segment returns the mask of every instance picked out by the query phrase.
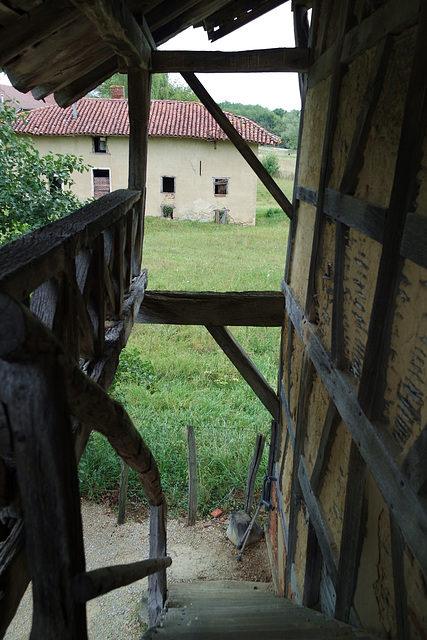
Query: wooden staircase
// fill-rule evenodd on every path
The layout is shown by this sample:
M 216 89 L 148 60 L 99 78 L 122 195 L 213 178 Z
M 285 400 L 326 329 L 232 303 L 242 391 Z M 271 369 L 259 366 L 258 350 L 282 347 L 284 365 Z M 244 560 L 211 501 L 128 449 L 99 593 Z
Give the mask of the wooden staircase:
M 273 592 L 270 584 L 251 582 L 223 581 L 183 583 L 170 586 L 168 604 L 159 626 L 150 629 L 143 635 L 143 640 L 220 640 L 226 639 L 241 640 L 330 640 L 338 638 L 357 638 L 361 640 L 371 640 L 373 636 L 314 610 L 296 605 L 285 599 L 277 597 Z

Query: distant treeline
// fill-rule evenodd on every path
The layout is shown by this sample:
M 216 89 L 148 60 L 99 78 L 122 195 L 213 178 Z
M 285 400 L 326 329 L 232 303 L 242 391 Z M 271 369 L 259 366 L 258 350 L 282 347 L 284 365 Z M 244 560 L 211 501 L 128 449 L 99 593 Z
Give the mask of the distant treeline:
M 281 139 L 280 147 L 296 149 L 298 145 L 298 136 L 300 117 L 300 111 L 296 110 L 288 111 L 278 108 L 272 111 L 259 105 L 246 105 L 239 103 L 224 102 L 220 103 L 222 110 L 247 117 L 274 134 L 278 135 Z
M 298 136 L 300 116 L 300 110 L 285 111 L 279 107 L 273 111 L 259 105 L 246 105 L 239 103 L 223 102 L 219 104 L 223 110 L 242 116 L 247 117 L 274 134 L 278 135 L 281 139 L 280 147 L 296 149 L 298 144 Z M 167 73 L 161 73 L 152 75 L 151 99 L 198 101 L 197 97 L 188 86 L 184 86 L 170 81 Z M 125 86 L 125 92 L 127 97 L 127 75 L 117 73 L 94 90 L 90 95 L 100 97 L 109 97 L 111 84 L 121 84 Z

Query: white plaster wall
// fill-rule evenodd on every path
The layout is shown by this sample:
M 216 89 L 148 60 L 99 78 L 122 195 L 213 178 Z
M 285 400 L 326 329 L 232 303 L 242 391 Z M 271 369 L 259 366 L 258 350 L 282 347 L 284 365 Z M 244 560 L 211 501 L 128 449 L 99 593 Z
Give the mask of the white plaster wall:
M 246 162 L 229 141 L 205 141 L 197 139 L 173 138 L 150 138 L 148 148 L 148 161 L 146 214 L 152 216 L 161 216 L 161 205 L 170 203 L 174 208 L 173 219 L 186 219 L 204 221 L 213 221 L 215 209 L 227 209 L 230 222 L 245 224 L 255 224 L 257 178 Z M 107 137 L 107 153 L 93 153 L 92 148 L 92 136 L 33 136 L 34 144 L 41 154 L 54 153 L 71 153 L 82 157 L 85 163 L 96 169 L 110 169 L 111 190 L 126 188 L 128 176 L 128 139 L 119 137 Z M 82 174 L 77 173 L 72 177 L 76 180 L 73 189 L 80 199 L 84 200 L 93 196 L 92 171 Z M 228 195 L 220 196 L 214 194 L 214 178 L 229 178 Z M 166 194 L 161 192 L 161 176 L 175 177 L 175 194 Z M 251 144 L 252 151 L 257 154 L 257 144 Z

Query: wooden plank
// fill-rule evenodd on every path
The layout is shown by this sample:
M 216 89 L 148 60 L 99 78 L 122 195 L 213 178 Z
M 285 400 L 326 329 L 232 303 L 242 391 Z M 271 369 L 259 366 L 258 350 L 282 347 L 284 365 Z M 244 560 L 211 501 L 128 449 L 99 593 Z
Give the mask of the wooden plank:
M 291 220 L 293 210 L 292 205 L 252 151 L 247 143 L 243 139 L 233 126 L 220 108 L 211 97 L 193 73 L 182 73 L 183 78 L 198 97 L 212 116 L 223 130 L 260 179 L 279 205 Z
M 186 10 L 184 4 L 184 11 L 178 16 L 159 29 L 152 31 L 155 42 L 159 45 L 162 44 L 188 27 L 193 25 L 203 20 L 214 11 L 227 4 L 229 0 L 211 0 L 208 4 L 204 0 L 200 0 L 196 5 Z M 167 12 L 171 9 L 170 2 L 164 2 Z M 151 29 L 150 21 L 148 19 L 148 23 Z
M 1 401 L 6 406 L 15 442 L 19 442 L 14 451 L 25 520 L 25 538 L 29 571 L 33 590 L 33 620 L 31 637 L 40 640 L 87 638 L 85 607 L 74 602 L 73 581 L 75 575 L 84 571 L 85 567 L 77 472 L 73 451 L 72 435 L 69 415 L 66 409 L 66 397 L 63 371 L 55 356 L 47 354 L 34 360 L 34 356 L 27 359 L 23 368 L 20 364 L 2 364 L 2 375 Z
M 102 39 L 110 45 L 117 55 L 123 57 L 129 66 L 147 70 L 151 63 L 151 47 L 134 17 L 123 1 L 103 0 L 71 0 L 72 4 L 77 7 L 89 18 Z
M 166 504 L 164 501 L 158 506 L 151 506 L 150 513 L 150 531 L 149 554 L 150 559 L 166 557 L 166 517 L 167 513 Z M 148 579 L 148 626 L 153 627 L 158 624 L 165 604 L 167 593 L 167 587 L 166 570 L 164 569 L 154 574 L 150 575 Z
M 284 3 L 283 0 L 260 0 L 256 3 L 250 2 L 251 11 L 243 10 L 238 13 L 234 12 L 232 19 L 225 18 L 220 12 L 218 25 L 216 25 L 212 28 L 208 29 L 208 33 L 209 39 L 213 42 L 233 32 L 237 29 L 251 22 L 255 19 L 261 16 Z M 239 3 L 233 2 L 233 6 Z
M 348 623 L 357 586 L 358 572 L 363 542 L 366 530 L 366 514 L 364 498 L 364 493 L 366 474 L 366 464 L 353 440 L 351 444 L 348 466 L 345 501 L 341 539 L 337 582 L 336 587 L 336 599 L 334 617 Z
M 200 0 L 181 0 L 181 2 L 172 1 L 159 3 L 151 9 L 146 12 L 145 16 L 152 32 L 167 24 L 167 23 L 180 17 L 184 12 L 188 13 L 189 12 L 200 3 Z
M 304 581 L 304 588 L 302 602 L 303 606 L 310 607 L 317 605 L 319 602 L 320 582 L 321 578 L 322 558 L 320 547 L 317 540 L 315 529 L 311 521 L 309 521 L 308 526 L 306 561 Z
M 412 485 L 417 493 L 424 496 L 427 492 L 427 466 L 425 462 L 427 459 L 427 427 L 424 427 L 421 433 L 411 447 L 405 459 L 403 466 L 403 470 L 410 480 Z
M 396 629 L 398 640 L 410 640 L 411 636 L 411 632 L 408 613 L 408 602 L 405 572 L 405 551 L 403 538 L 400 530 L 392 513 L 390 511 L 390 534 L 393 575 L 394 598 L 396 617 Z
M 385 392 L 390 340 L 395 309 L 395 301 L 399 285 L 403 261 L 399 256 L 406 215 L 412 207 L 422 152 L 422 147 L 427 125 L 427 95 L 418 88 L 427 85 L 427 40 L 424 36 L 424 31 L 427 27 L 427 4 L 422 3 L 404 111 L 392 191 L 385 221 L 383 244 L 369 326 L 359 390 L 359 402 L 370 418 L 375 419 L 382 416 L 384 391 Z
M 356 124 L 342 177 L 339 191 L 348 194 L 354 194 L 358 181 L 358 175 L 363 165 L 366 143 L 371 129 L 372 119 L 378 103 L 383 87 L 383 82 L 390 57 L 392 49 L 392 39 L 389 35 L 378 43 L 367 84 L 363 101 Z
M 74 7 L 67 6 L 66 0 L 49 0 L 40 4 L 32 11 L 24 15 L 9 25 L 7 29 L 2 29 L 2 38 L 0 44 L 0 66 L 7 66 L 7 62 L 41 40 L 49 36 L 55 31 L 67 25 L 76 18 L 76 11 Z
M 385 37 L 389 35 L 396 35 L 417 23 L 422 2 L 419 0 L 407 0 L 404 4 L 399 0 L 389 0 L 359 24 L 349 31 L 345 38 L 341 56 L 341 62 L 347 64 L 353 60 L 359 55 L 376 44 Z
M 54 96 L 58 105 L 64 108 L 71 105 L 79 99 L 87 95 L 88 92 L 94 89 L 118 71 L 119 67 L 117 56 L 115 55 L 98 65 L 93 69 L 70 82 L 66 86 L 62 87 L 58 90 L 54 87 Z
M 351 0 L 344 0 L 340 5 L 340 10 L 336 41 L 336 55 L 330 88 L 321 160 L 315 223 L 314 227 L 309 269 L 307 281 L 307 289 L 305 305 L 305 313 L 310 316 L 315 313 L 314 305 L 315 281 L 321 243 L 324 199 L 329 175 L 329 170 L 340 101 L 341 84 L 346 68 L 340 64 L 340 56 L 345 34 L 348 28 L 352 13 L 352 7 Z
M 119 485 L 118 508 L 118 513 L 117 524 L 120 525 L 124 524 L 126 515 L 126 505 L 128 484 L 129 470 L 129 466 L 121 459 L 121 472 Z
M 136 322 L 142 323 L 195 325 L 216 326 L 281 326 L 284 318 L 284 301 L 282 292 L 263 291 L 227 292 L 222 293 L 210 292 L 162 291 L 146 291 Z
M 338 567 L 331 543 L 326 523 L 321 510 L 321 507 L 312 490 L 303 457 L 299 458 L 298 472 L 298 476 L 303 496 L 309 515 L 310 521 L 314 527 L 319 545 L 322 553 L 323 561 L 326 567 L 327 572 L 332 580 L 332 584 L 335 585 L 338 577 Z
M 194 526 L 196 521 L 198 501 L 198 484 L 197 463 L 196 444 L 194 428 L 192 425 L 187 425 L 187 455 L 189 474 L 189 492 L 188 511 L 187 526 Z
M 350 431 L 379 489 L 394 515 L 411 550 L 423 573 L 427 578 L 427 548 L 418 542 L 427 535 L 427 515 L 422 501 L 413 488 L 393 456 L 387 443 L 387 434 L 383 435 L 379 422 L 373 423 L 368 419 L 359 402 L 354 388 L 348 375 L 334 367 L 329 355 L 316 334 L 316 326 L 311 324 L 303 313 L 290 288 L 283 282 L 287 312 L 319 374 L 328 392 L 334 401 L 340 414 Z
M 427 243 L 427 217 L 416 213 L 410 212 L 406 215 L 406 220 L 400 250 L 400 255 L 411 260 L 422 267 L 427 268 L 427 253 L 426 249 Z
M 207 326 L 206 328 L 255 393 L 275 420 L 279 420 L 279 402 L 277 396 L 271 387 L 257 368 L 252 362 L 245 352 L 226 327 L 215 327 Z
M 162 500 L 162 490 L 158 468 L 152 454 L 122 406 L 113 400 L 88 376 L 81 370 L 76 362 L 68 355 L 52 333 L 24 307 L 11 297 L 0 292 L 0 315 L 4 317 L 4 326 L 10 330 L 0 333 L 0 358 L 13 362 L 24 362 L 42 353 L 60 358 L 64 369 L 67 388 L 67 402 L 70 414 L 83 423 L 87 423 L 107 437 L 111 445 L 116 451 L 137 473 L 150 505 L 158 505 Z
M 177 72 L 229 73 L 234 72 L 297 72 L 304 73 L 308 71 L 309 53 L 308 48 L 277 48 L 260 50 L 233 52 L 177 51 L 158 51 L 152 54 L 152 73 Z
M 398 34 L 417 23 L 420 6 L 420 0 L 409 0 L 403 4 L 400 0 L 390 0 L 348 32 L 345 37 L 340 58 L 342 64 L 348 64 L 366 50 L 374 46 L 385 37 Z M 308 85 L 310 89 L 333 73 L 334 60 L 336 55 L 336 43 L 333 43 L 310 67 Z M 327 26 L 327 21 L 322 22 Z
M 131 293 L 124 303 L 123 307 L 123 312 L 116 325 L 106 330 L 104 351 L 101 358 L 95 362 L 86 362 L 82 365 L 82 369 L 88 375 L 101 387 L 107 392 L 110 387 L 116 371 L 120 353 L 126 345 L 135 321 L 136 314 L 144 295 L 145 288 L 147 283 L 147 272 L 143 271 L 134 281 L 131 288 Z M 92 427 L 86 423 L 81 425 L 80 429 L 75 435 L 75 441 L 74 445 L 76 454 L 76 459 L 79 460 L 87 443 L 88 438 Z
M 266 437 L 261 434 L 258 434 L 256 440 L 254 452 L 249 468 L 245 496 L 244 510 L 249 516 L 251 513 L 254 495 L 254 487 L 258 470 L 260 465 L 264 449 Z
M 67 217 L 45 226 L 14 241 L 3 246 L 0 250 L 0 289 L 23 301 L 39 286 L 65 269 L 66 259 L 75 257 L 82 249 L 91 244 L 100 233 L 121 218 L 140 197 L 140 193 L 122 189 L 109 194 L 96 201 L 90 203 Z
M 90 571 L 76 577 L 74 583 L 75 602 L 82 604 L 90 600 L 103 595 L 115 589 L 131 584 L 136 581 L 163 570 L 172 565 L 172 560 L 169 556 L 160 558 L 155 558 L 127 564 L 110 566 Z
M 32 93 L 35 98 L 41 99 L 53 93 L 58 94 L 64 89 L 68 89 L 75 82 L 79 83 L 81 78 L 87 77 L 93 70 L 97 70 L 96 73 L 104 74 L 104 66 L 106 63 L 108 72 L 111 68 L 112 53 L 110 48 L 102 42 L 97 42 L 86 47 L 77 60 L 77 56 L 73 61 L 73 64 L 62 70 L 49 74 L 48 80 L 39 78 L 37 86 L 32 89 Z M 113 58 L 113 68 L 117 68 L 117 60 L 115 55 Z
M 323 427 L 317 451 L 316 458 L 310 480 L 313 491 L 317 497 L 320 493 L 327 466 L 338 426 L 341 418 L 336 408 L 332 398 L 329 402 L 328 408 Z
M 307 423 L 309 403 L 309 399 L 312 387 L 312 382 L 314 367 L 308 355 L 304 353 L 302 359 L 299 381 L 297 415 L 295 429 L 295 436 L 294 453 L 292 463 L 291 490 L 289 521 L 289 529 L 288 533 L 289 545 L 287 551 L 287 564 L 290 568 L 294 564 L 297 545 L 298 531 L 298 517 L 301 506 L 301 489 L 298 476 L 298 470 L 299 464 L 304 452 L 304 444 L 307 431 Z M 286 595 L 288 595 L 288 584 L 287 586 Z
M 335 220 L 343 223 L 347 226 L 356 230 L 381 243 L 383 240 L 386 209 L 372 203 L 364 201 L 336 190 L 326 189 L 323 209 L 326 214 Z M 317 205 L 317 190 L 305 188 L 299 185 L 297 188 L 297 198 L 313 205 Z

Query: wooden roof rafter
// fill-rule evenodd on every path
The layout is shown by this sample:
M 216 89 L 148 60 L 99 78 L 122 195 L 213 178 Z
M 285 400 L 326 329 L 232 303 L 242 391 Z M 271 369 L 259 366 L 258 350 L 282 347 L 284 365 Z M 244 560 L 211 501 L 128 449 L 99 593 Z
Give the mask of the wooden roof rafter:
M 148 69 L 151 63 L 151 46 L 135 18 L 123 1 L 119 2 L 112 0 L 71 0 L 74 6 L 80 9 L 91 21 L 104 41 L 108 43 L 117 54 L 124 58 L 127 64 L 137 68 Z
M 208 34 L 209 40 L 213 42 L 233 32 L 237 29 L 251 22 L 255 19 L 267 13 L 288 0 L 264 0 L 256 2 L 253 0 L 237 0 L 236 2 L 228 3 L 226 7 L 211 14 L 203 21 L 203 25 Z

